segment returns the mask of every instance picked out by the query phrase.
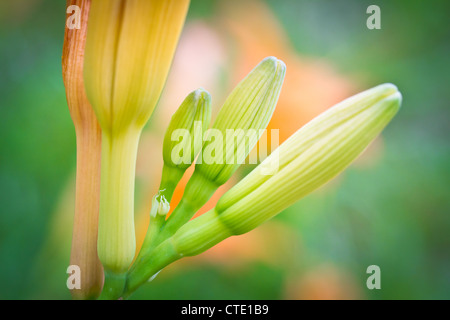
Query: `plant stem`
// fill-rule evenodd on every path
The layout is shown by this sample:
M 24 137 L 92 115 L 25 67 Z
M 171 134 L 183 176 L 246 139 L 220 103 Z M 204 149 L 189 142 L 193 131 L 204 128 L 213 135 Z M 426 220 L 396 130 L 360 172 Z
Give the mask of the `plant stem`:
M 219 186 L 203 176 L 200 172 L 194 171 L 194 173 L 190 179 L 186 187 L 182 198 L 180 202 L 173 212 L 169 217 L 164 225 L 160 235 L 159 242 L 160 243 L 174 234 L 182 226 L 189 221 L 200 208 L 204 206 L 214 193 Z
M 160 186 L 161 195 L 162 193 L 170 204 L 171 200 L 176 187 L 181 179 L 185 171 L 178 168 L 169 166 L 165 164 L 163 166 L 161 181 Z
M 173 246 L 171 239 L 168 239 L 155 248 L 151 255 L 144 255 L 138 265 L 128 273 L 125 289 L 122 295 L 124 299 L 128 298 L 135 290 L 149 279 L 153 275 L 154 275 L 169 264 L 181 258 L 182 257 Z
M 121 297 L 125 287 L 126 281 L 126 273 L 121 274 L 117 274 L 105 272 L 105 281 L 104 285 L 103 290 L 98 300 L 116 300 Z
M 131 269 L 133 269 L 136 263 L 140 261 L 143 257 L 150 254 L 153 249 L 157 246 L 160 232 L 165 222 L 165 217 L 157 214 L 155 216 L 150 218 L 149 226 L 139 253 Z M 172 197 L 175 189 L 178 183 L 182 177 L 185 172 L 176 167 L 171 167 L 164 164 L 161 182 L 159 192 L 164 196 L 166 200 L 170 203 Z M 152 211 L 157 209 L 152 207 Z
M 160 215 L 156 215 L 155 217 L 151 217 L 145 238 L 138 255 L 130 270 L 133 270 L 136 264 L 140 262 L 145 256 L 150 255 L 152 251 L 156 245 L 156 240 L 158 237 L 161 228 L 165 221 L 165 217 Z

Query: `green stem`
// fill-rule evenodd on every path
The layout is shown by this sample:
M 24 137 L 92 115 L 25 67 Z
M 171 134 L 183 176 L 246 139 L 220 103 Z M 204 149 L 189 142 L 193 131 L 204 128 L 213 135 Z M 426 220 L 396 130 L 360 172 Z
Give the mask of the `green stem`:
M 132 267 L 132 270 L 137 263 L 141 263 L 142 257 L 151 255 L 153 250 L 160 244 L 169 238 L 178 230 L 178 226 L 175 224 L 171 224 L 167 225 L 167 223 L 162 216 L 156 216 L 155 218 L 151 218 L 147 232 L 142 246 L 138 256 L 135 262 Z M 195 211 L 187 204 L 182 199 L 172 214 L 176 214 L 180 217 L 192 216 Z
M 208 212 L 186 224 L 178 230 L 174 236 L 166 240 L 159 245 L 149 254 L 143 256 L 141 260 L 135 263 L 134 268 L 129 271 L 123 298 L 127 298 L 140 286 L 166 266 L 184 256 L 191 256 L 199 254 L 205 251 L 221 241 L 233 235 L 232 230 L 222 221 L 217 213 L 213 208 Z
M 157 240 L 163 225 L 165 222 L 165 217 L 157 214 L 155 216 L 150 218 L 149 225 L 142 245 L 139 253 L 131 269 L 133 269 L 136 263 L 142 260 L 143 257 L 150 254 L 157 244 Z M 165 163 L 163 167 L 162 177 L 160 185 L 160 193 L 164 196 L 166 200 L 170 203 L 172 197 L 175 189 L 183 175 L 184 171 L 176 167 L 167 166 Z M 152 211 L 157 209 L 152 207 Z
M 162 176 L 160 186 L 160 190 L 170 204 L 171 200 L 176 187 L 181 179 L 185 171 L 177 167 L 172 167 L 165 164 L 163 165 Z
M 137 258 L 131 269 L 135 269 L 136 264 L 140 264 L 143 257 L 150 256 L 155 248 L 173 235 L 182 226 L 190 220 L 193 216 L 209 199 L 219 186 L 207 180 L 202 174 L 194 173 L 186 186 L 186 190 L 180 202 L 166 222 L 162 218 L 151 219 L 144 242 Z M 179 168 L 171 167 L 165 165 L 163 169 L 163 173 L 160 190 L 167 188 L 163 193 L 170 202 L 174 190 L 183 173 Z
M 123 294 L 126 282 L 126 273 L 122 274 L 114 274 L 109 272 L 105 272 L 105 280 L 103 290 L 98 300 L 116 300 L 120 298 Z
M 155 217 L 151 217 L 148 229 L 142 245 L 138 255 L 130 270 L 130 271 L 134 270 L 135 266 L 142 262 L 143 258 L 149 255 L 156 245 L 156 240 L 158 237 L 161 228 L 165 221 L 165 217 L 160 215 L 156 215 Z
M 179 204 L 174 211 L 169 217 L 163 227 L 163 230 L 159 239 L 160 243 L 174 234 L 177 230 L 191 219 L 194 215 L 212 196 L 219 186 L 203 176 L 200 172 L 194 171 L 194 173 L 190 179 L 185 189 L 185 192 Z
M 166 266 L 182 257 L 173 246 L 171 239 L 168 239 L 155 248 L 151 255 L 147 255 L 143 256 L 139 263 L 134 266 L 136 267 L 129 271 L 125 288 L 122 297 L 126 299 L 140 286 L 146 282 L 150 278 L 161 270 Z

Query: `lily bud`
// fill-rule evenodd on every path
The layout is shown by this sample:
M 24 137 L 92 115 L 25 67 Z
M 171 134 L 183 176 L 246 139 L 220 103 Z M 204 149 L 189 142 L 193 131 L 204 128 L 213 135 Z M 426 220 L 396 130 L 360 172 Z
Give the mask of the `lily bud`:
M 229 236 L 243 234 L 255 228 L 330 180 L 342 171 L 368 146 L 390 121 L 399 109 L 401 102 L 401 95 L 393 84 L 383 84 L 345 100 L 317 117 L 295 133 L 261 164 L 234 187 L 224 194 L 214 209 L 181 227 L 171 239 L 176 252 L 183 256 L 196 255 L 208 249 Z M 280 159 L 278 172 L 271 176 L 261 174 L 261 167 L 274 160 L 276 156 Z
M 162 92 L 185 19 L 189 3 L 188 0 L 97 0 L 92 2 L 86 48 L 85 72 L 84 72 L 87 94 L 95 110 L 103 131 L 117 133 L 132 127 L 142 128 L 146 123 L 151 115 Z
M 212 128 L 218 132 L 222 138 L 226 136 L 228 130 L 240 131 L 244 133 L 233 136 L 233 141 L 216 141 L 217 137 L 206 142 L 203 146 L 202 151 L 203 161 L 197 164 L 194 172 L 186 187 L 184 195 L 179 204 L 168 220 L 164 232 L 167 234 L 175 232 L 178 228 L 189 220 L 209 199 L 219 186 L 225 183 L 238 168 L 256 144 L 270 120 L 276 106 L 283 82 L 286 68 L 284 63 L 274 57 L 268 57 L 256 66 L 236 87 L 228 97 L 219 112 Z M 208 151 L 214 144 L 219 147 L 214 148 L 215 158 L 220 161 L 211 163 L 207 161 Z
M 286 68 L 285 63 L 274 57 L 268 57 L 263 60 L 238 84 L 226 100 L 219 112 L 212 128 L 221 132 L 222 137 L 226 137 L 229 130 L 240 131 L 246 133 L 250 130 L 257 134 L 251 135 L 235 135 L 236 141 L 224 141 L 226 145 L 221 148 L 213 149 L 220 154 L 214 158 L 220 158 L 220 163 L 209 163 L 203 159 L 203 162 L 196 165 L 196 172 L 215 184 L 220 185 L 225 183 L 239 167 L 256 144 L 262 134 L 262 130 L 266 128 L 271 118 L 276 106 L 284 79 Z M 214 141 L 208 140 L 202 148 L 205 152 Z M 209 154 L 203 154 L 204 158 Z
M 167 130 L 165 134 L 163 148 L 163 156 L 164 164 L 161 184 L 160 189 L 163 190 L 166 197 L 170 202 L 174 190 L 185 171 L 193 163 L 195 158 L 201 150 L 203 142 L 203 134 L 207 129 L 210 123 L 211 117 L 211 97 L 208 92 L 201 88 L 190 93 L 186 98 L 172 117 Z
M 113 292 L 122 290 L 117 285 L 124 277 L 114 275 L 123 274 L 128 268 L 134 258 L 136 245 L 134 223 L 134 183 L 137 148 L 141 130 L 153 112 L 164 85 L 187 12 L 189 0 L 96 0 L 92 2 L 87 37 L 84 76 L 86 92 L 102 129 L 102 155 L 100 208 L 98 246 L 98 254 L 107 274 L 103 299 Z M 114 281 L 107 284 L 109 274 Z
M 79 266 L 82 275 L 80 288 L 71 290 L 72 298 L 77 299 L 94 299 L 99 296 L 103 285 L 103 268 L 98 258 L 97 251 L 97 238 L 100 190 L 101 130 L 93 110 L 86 95 L 83 78 L 83 68 L 88 17 L 91 0 L 67 0 L 67 7 L 74 5 L 79 6 L 82 14 L 79 29 L 65 29 L 62 61 L 63 77 L 69 109 L 75 127 L 77 146 L 77 157 L 75 211 L 70 264 Z

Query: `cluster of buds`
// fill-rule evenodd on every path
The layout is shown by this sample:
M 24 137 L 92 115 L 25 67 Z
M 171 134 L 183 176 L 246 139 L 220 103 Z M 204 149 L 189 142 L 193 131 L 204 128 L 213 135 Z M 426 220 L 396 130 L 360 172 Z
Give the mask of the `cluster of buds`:
M 155 247 L 173 234 L 183 225 L 206 203 L 216 190 L 230 178 L 258 141 L 262 133 L 261 129 L 265 129 L 273 113 L 281 90 L 286 68 L 284 63 L 274 57 L 268 57 L 255 67 L 236 87 L 227 98 L 209 132 L 216 130 L 222 134 L 229 130 L 238 130 L 242 132 L 252 130 L 257 133 L 249 136 L 243 135 L 237 136 L 237 143 L 232 142 L 233 148 L 227 148 L 223 141 L 209 138 L 203 145 L 203 134 L 208 135 L 205 131 L 209 125 L 211 113 L 210 107 L 211 99 L 208 93 L 201 89 L 195 91 L 188 96 L 172 118 L 164 139 L 163 152 L 164 166 L 160 189 L 170 202 L 173 191 L 186 169 L 192 164 L 196 156 L 200 153 L 194 172 L 185 189 L 182 199 L 174 211 L 165 222 L 162 217 L 154 217 L 151 221 L 140 252 L 130 271 L 133 271 L 141 265 L 147 265 L 146 261 Z M 202 160 L 214 142 L 216 144 L 214 150 L 217 161 L 211 162 Z M 185 129 L 186 136 L 181 143 L 177 143 L 179 136 L 175 133 L 181 129 Z M 179 150 L 184 150 L 185 154 L 180 157 Z
M 256 144 L 270 120 L 275 109 L 284 79 L 286 67 L 282 61 L 274 57 L 268 57 L 261 61 L 234 89 L 227 98 L 219 112 L 210 132 L 219 131 L 221 137 L 226 136 L 227 131 L 245 133 L 234 136 L 232 142 L 209 138 L 203 146 L 201 154 L 202 158 L 195 166 L 195 170 L 186 187 L 182 198 L 179 204 L 167 221 L 160 239 L 162 240 L 170 236 L 184 224 L 207 202 L 217 189 L 227 181 L 239 167 Z M 207 161 L 206 157 L 211 154 L 210 149 L 214 150 L 216 161 Z M 247 131 L 253 133 L 248 135 Z
M 188 95 L 172 118 L 165 134 L 162 155 L 164 162 L 159 192 L 152 200 L 151 219 L 143 245 L 133 264 L 136 253 L 134 218 L 134 189 L 136 154 L 141 131 L 153 112 L 164 85 L 188 8 L 189 0 L 69 0 L 68 5 L 80 5 L 85 12 L 81 30 L 66 31 L 63 62 L 67 99 L 77 133 L 78 156 L 77 173 L 77 203 L 72 260 L 81 266 L 86 275 L 85 290 L 73 295 L 79 298 L 95 298 L 100 294 L 104 270 L 105 280 L 101 298 L 113 299 L 127 296 L 169 264 L 185 256 L 197 255 L 229 237 L 249 232 L 342 172 L 376 137 L 395 115 L 401 105 L 401 95 L 393 84 L 384 84 L 358 94 L 334 106 L 297 131 L 249 174 L 222 196 L 214 208 L 196 219 L 188 221 L 235 172 L 253 149 L 270 121 L 279 97 L 286 70 L 285 63 L 274 57 L 265 58 L 238 84 L 225 101 L 211 127 L 211 95 L 201 87 Z M 196 165 L 179 204 L 167 219 L 171 198 L 182 176 L 197 157 Z M 213 132 L 226 137 L 231 129 L 240 133 L 232 136 L 232 143 L 219 141 Z M 275 167 L 275 171 L 268 175 L 267 169 Z
M 153 262 L 144 259 L 140 265 L 132 269 L 128 277 L 126 290 L 131 293 L 144 282 L 166 265 L 182 257 L 200 254 L 228 237 L 249 232 L 333 178 L 341 172 L 364 151 L 390 121 L 399 109 L 401 102 L 401 95 L 393 84 L 384 84 L 358 94 L 340 103 L 318 116 L 295 133 L 249 174 L 221 197 L 215 208 L 195 219 L 190 221 L 177 230 L 174 235 L 160 244 L 153 251 Z M 267 175 L 261 171 L 273 161 L 278 161 L 279 170 L 274 175 Z

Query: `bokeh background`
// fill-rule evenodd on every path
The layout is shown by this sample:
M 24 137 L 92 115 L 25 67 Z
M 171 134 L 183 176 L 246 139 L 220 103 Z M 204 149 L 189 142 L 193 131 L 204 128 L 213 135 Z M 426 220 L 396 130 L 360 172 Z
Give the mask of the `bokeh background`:
M 450 141 L 450 97 L 449 82 L 450 27 L 448 21 L 450 1 L 285 0 L 269 1 L 192 0 L 188 18 L 164 94 L 142 137 L 137 165 L 136 222 L 139 242 L 146 228 L 151 197 L 156 190 L 160 178 L 162 137 L 171 115 L 189 92 L 201 86 L 211 92 L 216 112 L 234 85 L 264 57 L 274 55 L 287 63 L 286 81 L 270 128 L 279 128 L 282 141 L 317 114 L 354 93 L 384 82 L 396 83 L 404 97 L 402 109 L 383 133 L 352 166 L 337 178 L 259 228 L 243 236 L 231 238 L 198 257 L 184 259 L 166 268 L 156 279 L 139 290 L 133 298 L 145 299 L 450 299 Z M 65 22 L 65 1 L 43 0 L 6 0 L 0 2 L 0 299 L 69 299 L 70 295 L 66 287 L 74 206 L 75 134 L 67 107 L 61 73 L 61 56 Z M 380 5 L 382 30 L 368 30 L 366 8 L 372 4 Z M 381 267 L 381 290 L 368 290 L 366 268 L 373 264 Z M 212 207 L 220 194 L 252 168 L 245 166 L 206 207 Z M 181 187 L 173 198 L 175 203 L 183 193 Z

